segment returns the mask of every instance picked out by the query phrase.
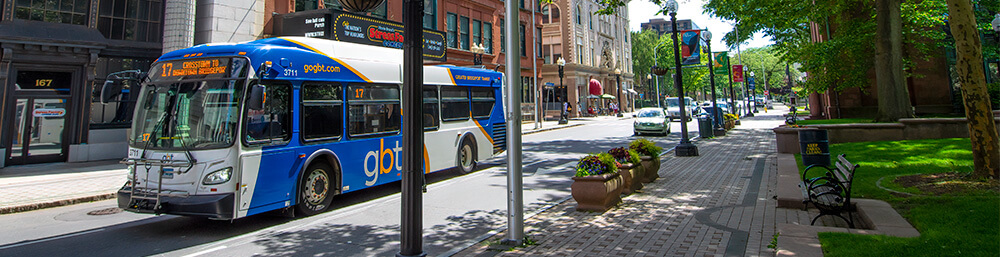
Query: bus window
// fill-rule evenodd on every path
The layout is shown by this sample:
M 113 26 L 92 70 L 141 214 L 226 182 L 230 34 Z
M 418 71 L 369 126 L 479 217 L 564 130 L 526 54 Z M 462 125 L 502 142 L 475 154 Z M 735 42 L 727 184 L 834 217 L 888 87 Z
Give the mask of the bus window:
M 245 139 L 247 143 L 267 143 L 271 140 L 285 141 L 290 138 L 290 130 L 291 118 L 290 114 L 291 91 L 291 85 L 286 82 L 261 82 L 266 86 L 267 94 L 264 109 L 260 110 L 247 110 L 246 126 L 246 134 Z
M 426 131 L 433 131 L 438 129 L 440 121 L 440 113 L 439 115 L 440 103 L 438 93 L 438 87 L 431 85 L 429 86 L 424 86 L 422 93 L 423 97 L 423 117 L 424 115 L 423 124 Z
M 365 136 L 388 133 L 395 133 L 399 131 L 401 126 L 400 99 L 399 85 L 391 84 L 349 84 L 347 94 L 349 108 L 349 124 L 348 133 L 352 136 Z
M 302 102 L 302 109 L 301 116 L 303 140 L 308 141 L 335 139 L 339 138 L 342 133 L 342 90 L 340 85 L 336 83 L 325 83 L 321 84 L 309 83 L 304 83 L 301 90 Z
M 442 111 L 441 112 L 443 121 L 453 121 L 468 120 L 470 115 L 470 99 L 468 89 L 468 87 L 449 86 L 441 88 Z
M 490 115 L 492 110 L 495 103 L 494 88 L 485 88 L 473 87 L 471 93 L 472 91 L 472 113 L 475 118 L 488 118 Z

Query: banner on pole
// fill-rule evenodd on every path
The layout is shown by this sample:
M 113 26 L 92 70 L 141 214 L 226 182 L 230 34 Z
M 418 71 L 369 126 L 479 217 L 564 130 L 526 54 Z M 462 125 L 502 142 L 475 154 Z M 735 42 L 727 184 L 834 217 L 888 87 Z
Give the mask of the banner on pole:
M 700 34 L 701 30 L 685 30 L 681 31 L 682 39 L 681 45 L 682 53 L 682 65 L 687 65 L 700 64 L 700 51 Z
M 747 78 L 750 91 L 755 89 L 755 78 L 753 77 L 749 77 L 751 78 Z
M 741 65 L 732 65 L 733 73 L 732 71 L 732 76 L 733 82 L 742 82 L 744 81 L 743 70 L 743 66 Z
M 728 52 L 714 52 L 713 55 L 714 66 L 713 66 L 715 74 L 720 75 L 729 75 L 728 69 L 729 61 Z

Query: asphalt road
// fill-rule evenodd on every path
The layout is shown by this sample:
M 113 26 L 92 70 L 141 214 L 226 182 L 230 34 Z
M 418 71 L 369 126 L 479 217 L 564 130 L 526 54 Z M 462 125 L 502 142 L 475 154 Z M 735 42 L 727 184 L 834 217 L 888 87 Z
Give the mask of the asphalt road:
M 115 213 L 116 202 L 111 200 L 0 216 L 0 256 L 251 256 L 392 256 L 399 251 L 399 225 L 400 215 L 399 182 L 336 197 L 332 209 L 317 216 L 294 218 L 266 214 L 230 221 L 220 221 L 168 215 L 154 216 L 121 212 Z M 431 256 L 446 255 L 465 247 L 506 224 L 506 155 L 502 154 L 480 163 L 479 170 L 466 176 L 444 171 L 428 175 L 428 193 L 423 195 L 424 251 Z M 526 216 L 545 207 L 551 206 L 568 197 L 575 161 L 586 154 L 625 145 L 636 137 L 632 136 L 632 120 L 599 120 L 586 125 L 531 134 L 523 137 L 524 197 Z M 669 150 L 680 140 L 680 122 L 673 122 L 671 134 L 665 137 L 642 136 Z M 688 122 L 691 137 L 697 135 L 697 124 Z

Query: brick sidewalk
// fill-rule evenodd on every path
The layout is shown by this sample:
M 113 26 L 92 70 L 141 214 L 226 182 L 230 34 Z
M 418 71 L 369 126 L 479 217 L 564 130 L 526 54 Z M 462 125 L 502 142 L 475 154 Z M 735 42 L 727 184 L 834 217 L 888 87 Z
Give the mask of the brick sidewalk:
M 774 256 L 775 250 L 767 247 L 776 232 L 776 223 L 808 224 L 811 214 L 804 211 L 777 208 L 774 191 L 777 175 L 773 128 L 782 122 L 778 112 L 768 115 L 760 116 L 743 121 L 744 125 L 724 137 L 697 141 L 701 157 L 674 157 L 671 153 L 664 157 L 659 173 L 661 178 L 647 185 L 641 192 L 624 198 L 620 206 L 604 213 L 579 212 L 575 210 L 575 201 L 569 200 L 525 221 L 526 233 L 537 245 L 501 252 L 490 250 L 488 244 L 502 239 L 505 234 L 501 233 L 477 245 L 458 253 L 457 256 L 610 256 L 614 255 L 631 256 Z

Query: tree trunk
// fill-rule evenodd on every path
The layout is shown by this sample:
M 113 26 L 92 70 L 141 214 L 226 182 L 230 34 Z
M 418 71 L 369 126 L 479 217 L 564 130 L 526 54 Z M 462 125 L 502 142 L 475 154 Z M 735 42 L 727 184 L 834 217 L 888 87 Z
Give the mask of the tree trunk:
M 986 86 L 981 42 L 970 0 L 947 0 L 950 19 L 950 27 L 955 41 L 957 82 L 960 86 L 964 102 L 970 133 L 970 139 L 973 153 L 974 169 L 973 176 L 980 178 L 991 177 L 998 180 L 998 167 L 1000 167 L 1000 142 L 998 142 L 998 132 L 992 113 Z
M 878 121 L 897 121 L 901 118 L 909 118 L 914 116 L 912 107 L 909 101 L 909 95 L 903 72 L 902 53 L 902 40 L 900 6 L 901 0 L 876 0 L 876 40 L 875 45 L 876 51 L 875 70 L 878 94 Z

